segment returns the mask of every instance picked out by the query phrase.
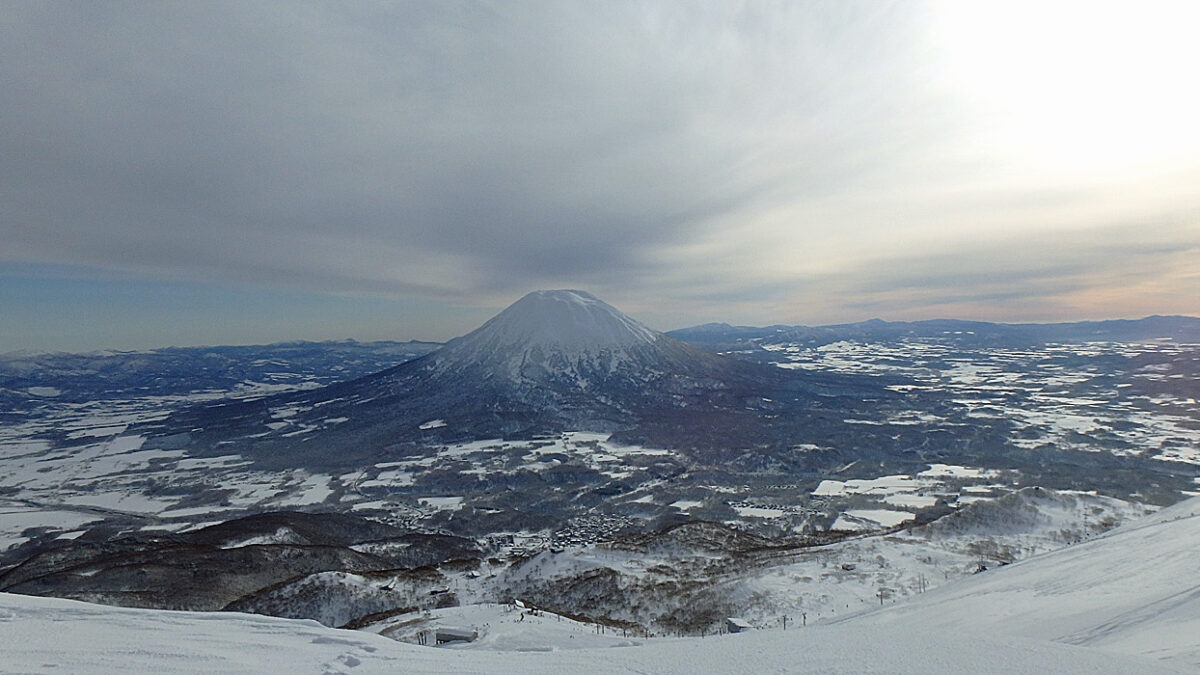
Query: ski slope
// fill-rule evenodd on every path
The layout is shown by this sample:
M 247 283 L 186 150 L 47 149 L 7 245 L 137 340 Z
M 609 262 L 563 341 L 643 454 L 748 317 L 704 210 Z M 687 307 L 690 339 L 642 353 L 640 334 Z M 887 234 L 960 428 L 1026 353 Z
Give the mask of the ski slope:
M 1200 498 L 1193 498 L 1121 527 L 1102 537 L 974 576 L 882 610 L 844 620 L 844 624 L 882 626 L 918 625 L 944 631 L 959 629 L 1044 639 L 1121 653 L 1146 655 L 1200 669 L 1200 524 Z
M 1143 657 L 1110 654 L 1092 649 L 1010 636 L 928 632 L 917 626 L 866 627 L 832 626 L 699 638 L 649 640 L 632 646 L 534 652 L 510 652 L 413 646 L 368 633 L 334 630 L 312 622 L 241 614 L 174 612 L 104 607 L 66 600 L 0 594 L 0 671 L 11 673 L 87 673 L 96 675 L 141 672 L 161 674 L 286 672 L 291 674 L 458 673 L 534 674 L 597 673 L 652 673 L 691 675 L 701 672 L 914 673 L 1173 673 L 1188 672 Z
M 823 625 L 702 638 L 665 639 L 601 638 L 580 633 L 580 625 L 546 619 L 521 621 L 494 608 L 452 610 L 447 618 L 472 622 L 471 612 L 488 612 L 493 637 L 482 644 L 433 648 L 397 642 L 373 633 L 329 629 L 314 622 L 232 613 L 173 612 L 106 607 L 67 600 L 0 594 L 0 673 L 197 673 L 494 673 L 655 673 L 689 675 L 699 672 L 878 673 L 1185 673 L 1200 668 L 1200 598 L 1195 551 L 1200 550 L 1200 499 L 1193 499 L 1084 543 L 981 574 L 883 609 Z

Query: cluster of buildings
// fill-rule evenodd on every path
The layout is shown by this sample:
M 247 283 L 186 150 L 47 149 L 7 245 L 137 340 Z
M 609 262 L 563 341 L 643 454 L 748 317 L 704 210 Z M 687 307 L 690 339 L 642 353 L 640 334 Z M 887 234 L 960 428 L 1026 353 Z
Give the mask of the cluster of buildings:
M 551 536 L 549 544 L 550 550 L 557 552 L 572 546 L 584 546 L 597 543 L 611 541 L 616 533 L 634 523 L 632 518 L 616 515 L 588 515 L 570 519 L 564 528 L 554 532 Z

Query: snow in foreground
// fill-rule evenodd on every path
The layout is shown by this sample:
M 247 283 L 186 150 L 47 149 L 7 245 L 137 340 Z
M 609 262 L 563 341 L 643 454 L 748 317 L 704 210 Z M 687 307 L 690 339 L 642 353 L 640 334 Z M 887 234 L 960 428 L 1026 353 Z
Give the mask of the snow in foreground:
M 371 634 L 325 628 L 314 622 L 237 614 L 174 612 L 112 608 L 64 600 L 0 594 L 0 640 L 4 653 L 0 671 L 27 673 L 212 673 L 492 673 L 657 673 L 689 675 L 700 672 L 928 673 L 932 672 L 1013 673 L 1132 673 L 1181 672 L 1143 657 L 1115 655 L 1079 647 L 1006 636 L 927 632 L 916 626 L 869 627 L 827 626 L 701 638 L 649 640 L 638 646 L 531 653 L 465 650 L 413 646 Z
M 1121 527 L 1100 538 L 1038 556 L 943 587 L 885 609 L 845 620 L 846 625 L 920 625 L 937 631 L 966 630 L 1047 639 L 1061 643 L 1093 647 L 1113 652 L 1144 655 L 1167 660 L 1200 672 L 1200 590 L 1197 555 L 1200 550 L 1200 498 L 1193 498 Z
M 1195 551 L 1200 550 L 1200 499 L 1192 499 L 1088 542 L 989 571 L 880 610 L 831 624 L 703 638 L 610 640 L 607 647 L 570 648 L 607 641 L 581 638 L 575 626 L 563 622 L 521 621 L 520 629 L 538 631 L 537 635 L 520 635 L 517 624 L 493 625 L 492 638 L 470 648 L 432 648 L 401 643 L 370 633 L 330 629 L 313 622 L 241 614 L 177 612 L 113 608 L 65 600 L 0 594 L 0 671 L 27 673 L 227 672 L 354 673 L 642 673 L 753 672 L 872 673 L 1124 673 L 1195 672 L 1200 665 L 1200 587 L 1196 586 Z

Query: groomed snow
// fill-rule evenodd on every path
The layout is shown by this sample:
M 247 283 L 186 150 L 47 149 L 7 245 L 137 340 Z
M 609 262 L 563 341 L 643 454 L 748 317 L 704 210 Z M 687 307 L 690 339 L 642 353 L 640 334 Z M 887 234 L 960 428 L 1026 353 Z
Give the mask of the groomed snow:
M 1134 521 L 1098 538 L 974 576 L 873 613 L 847 620 L 855 625 L 900 626 L 922 625 L 940 631 L 970 630 L 987 634 L 1008 634 L 1172 660 L 1193 672 L 1200 668 L 1200 588 L 1197 584 L 1196 550 L 1200 550 L 1200 499 L 1191 499 L 1140 520 Z
M 67 600 L 0 594 L 0 640 L 4 646 L 3 667 L 7 672 L 117 674 L 140 672 L 169 675 L 195 672 L 321 674 L 422 674 L 489 673 L 512 675 L 587 673 L 690 675 L 703 672 L 772 673 L 1077 673 L 1089 675 L 1112 673 L 1185 673 L 1144 657 L 1121 655 L 1025 638 L 954 631 L 931 632 L 918 625 L 878 627 L 824 626 L 698 638 L 645 640 L 638 646 L 519 652 L 413 646 L 368 633 L 329 629 L 311 621 L 229 613 L 172 612 L 105 607 Z

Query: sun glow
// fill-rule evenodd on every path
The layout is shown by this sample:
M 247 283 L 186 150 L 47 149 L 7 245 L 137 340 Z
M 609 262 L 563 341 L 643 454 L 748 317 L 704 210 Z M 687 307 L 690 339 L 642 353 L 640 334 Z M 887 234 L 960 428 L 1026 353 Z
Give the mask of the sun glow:
M 933 39 L 940 53 L 949 88 L 984 120 L 983 141 L 1020 155 L 1044 169 L 1091 173 L 1166 170 L 1184 165 L 1195 166 L 1200 153 L 1200 88 L 1195 85 L 1200 46 L 1194 32 L 1200 24 L 1200 2 L 1004 2 L 986 3 L 957 1 L 938 4 Z

